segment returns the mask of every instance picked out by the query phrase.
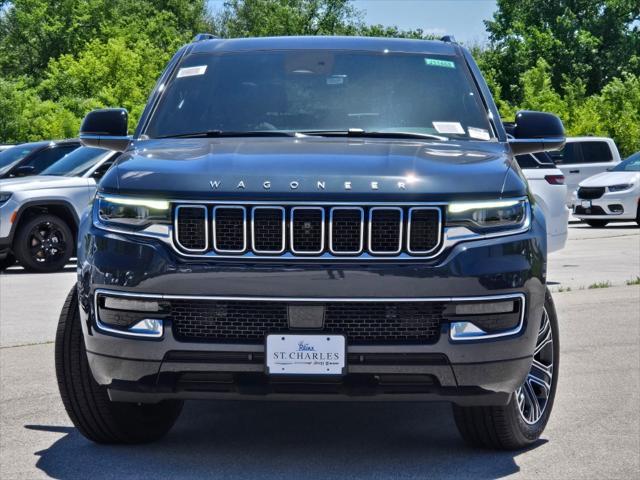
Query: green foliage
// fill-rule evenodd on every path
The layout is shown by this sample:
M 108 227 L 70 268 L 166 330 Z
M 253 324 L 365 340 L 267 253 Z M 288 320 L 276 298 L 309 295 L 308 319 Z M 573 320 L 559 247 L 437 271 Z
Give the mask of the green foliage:
M 129 109 L 133 127 L 140 115 L 152 86 L 171 55 L 197 33 L 211 31 L 222 37 L 281 35 L 354 35 L 427 39 L 433 37 L 421 30 L 403 30 L 391 25 L 365 25 L 362 14 L 350 0 L 227 0 L 215 15 L 209 15 L 206 0 L 0 0 L 0 141 L 14 142 L 74 136 L 83 116 L 92 108 L 121 106 Z M 516 111 L 523 108 L 554 112 L 562 118 L 569 135 L 612 135 L 624 156 L 640 149 L 640 3 L 636 0 L 498 0 L 498 11 L 487 25 L 490 36 L 490 45 L 470 47 L 482 70 L 503 118 L 512 120 Z
M 560 91 L 565 82 L 580 79 L 584 82 L 586 95 L 597 94 L 612 78 L 620 77 L 625 73 L 640 75 L 640 2 L 635 0 L 497 0 L 498 9 L 491 21 L 485 22 L 490 36 L 491 46 L 488 62 L 501 74 L 499 81 L 503 97 L 511 103 L 521 103 L 524 93 L 522 75 L 535 66 L 541 57 L 552 63 L 551 82 L 556 91 Z

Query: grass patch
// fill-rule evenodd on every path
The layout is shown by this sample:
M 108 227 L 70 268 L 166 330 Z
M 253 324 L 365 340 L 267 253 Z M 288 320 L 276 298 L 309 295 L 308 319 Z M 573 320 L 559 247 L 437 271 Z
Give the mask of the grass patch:
M 564 292 L 570 292 L 572 291 L 571 287 L 562 287 L 562 286 L 557 289 L 557 292 L 561 293 Z
M 612 287 L 612 283 L 609 281 L 604 281 L 602 282 L 597 282 L 592 284 L 588 286 L 588 289 L 599 289 Z
M 640 276 L 639 276 L 634 279 L 626 281 L 626 285 L 630 286 L 635 285 L 640 285 Z

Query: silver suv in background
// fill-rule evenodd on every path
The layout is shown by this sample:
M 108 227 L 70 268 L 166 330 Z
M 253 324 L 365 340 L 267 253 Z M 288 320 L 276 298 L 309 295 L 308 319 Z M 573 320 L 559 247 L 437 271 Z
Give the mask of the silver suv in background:
M 605 137 L 567 137 L 564 149 L 557 151 L 549 152 L 555 164 L 564 174 L 567 187 L 566 204 L 573 208 L 574 193 L 582 181 L 594 175 L 604 172 L 620 163 L 621 159 L 618 149 L 613 139 Z
M 97 183 L 118 156 L 117 152 L 97 148 L 81 147 L 67 155 L 43 171 L 42 175 L 0 180 L 0 271 L 14 264 L 16 260 L 27 270 L 39 272 L 50 272 L 62 269 L 74 252 L 79 218 L 95 193 Z

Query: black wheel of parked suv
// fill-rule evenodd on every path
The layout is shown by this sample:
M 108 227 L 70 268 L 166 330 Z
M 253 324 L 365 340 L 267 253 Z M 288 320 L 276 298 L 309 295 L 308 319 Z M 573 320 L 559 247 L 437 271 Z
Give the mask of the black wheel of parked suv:
M 183 401 L 165 401 L 155 404 L 146 404 L 115 402 L 110 401 L 106 387 L 99 385 L 92 376 L 87 359 L 78 307 L 78 298 L 75 286 L 67 297 L 60 316 L 55 343 L 55 361 L 57 381 L 63 403 L 70 418 L 78 430 L 88 439 L 98 443 L 119 444 L 130 444 L 151 442 L 159 439 L 167 433 L 178 418 L 183 405 Z
M 552 298 L 547 290 L 542 318 L 531 368 L 523 384 L 514 394 L 509 404 L 505 406 L 490 406 L 468 407 L 453 406 L 454 418 L 461 435 L 466 442 L 472 446 L 508 450 L 520 449 L 530 445 L 539 439 L 548 421 L 553 405 L 558 379 L 559 345 L 558 321 Z
M 18 261 L 26 270 L 45 273 L 61 270 L 65 266 L 72 254 L 74 245 L 74 238 L 70 228 L 65 221 L 55 215 L 43 214 L 28 220 L 25 224 L 21 225 L 14 240 L 13 249 Z
M 586 223 L 590 226 L 596 228 L 602 228 L 606 226 L 609 222 L 606 220 L 587 220 Z
M 11 254 L 8 254 L 4 259 L 0 260 L 0 272 L 1 272 L 14 265 L 16 261 L 15 257 Z

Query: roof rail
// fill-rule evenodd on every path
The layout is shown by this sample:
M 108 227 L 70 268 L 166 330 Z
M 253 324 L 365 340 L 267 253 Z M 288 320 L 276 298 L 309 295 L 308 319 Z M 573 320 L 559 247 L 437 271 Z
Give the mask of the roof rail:
M 214 39 L 218 38 L 217 36 L 209 33 L 199 33 L 194 37 L 193 42 L 197 42 L 201 41 Z
M 448 43 L 457 43 L 454 36 L 452 35 L 445 35 L 440 38 L 440 42 L 441 41 Z

